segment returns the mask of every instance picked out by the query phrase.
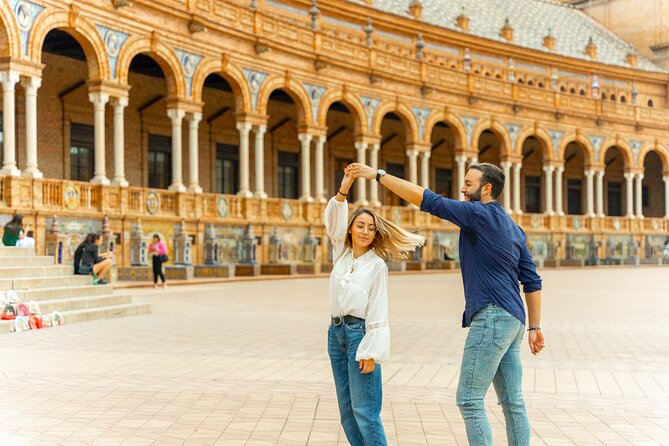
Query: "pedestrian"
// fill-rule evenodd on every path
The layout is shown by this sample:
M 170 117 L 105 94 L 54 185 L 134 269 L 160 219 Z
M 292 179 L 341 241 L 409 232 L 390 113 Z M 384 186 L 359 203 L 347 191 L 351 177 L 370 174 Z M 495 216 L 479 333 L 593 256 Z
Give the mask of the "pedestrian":
M 333 268 L 330 276 L 329 293 L 331 321 L 328 331 L 328 351 L 332 367 L 342 427 L 351 446 L 387 446 L 385 432 L 380 415 L 382 403 L 382 389 L 381 364 L 390 357 L 390 334 L 388 322 L 388 304 L 387 291 L 388 271 L 384 259 L 405 258 L 407 253 L 424 244 L 424 237 L 407 232 L 381 217 L 369 208 L 358 208 L 349 218 L 347 195 L 354 179 L 345 173 L 337 194 L 328 202 L 325 212 L 325 226 L 333 248 Z
M 153 234 L 152 242 L 149 246 L 149 253 L 152 257 L 153 283 L 154 288 L 158 288 L 158 277 L 160 277 L 163 288 L 167 288 L 166 280 L 163 271 L 163 263 L 168 261 L 167 248 L 166 244 L 163 242 L 158 234 Z
M 112 266 L 113 252 L 99 253 L 99 248 L 102 242 L 101 235 L 94 233 L 89 233 L 83 243 L 75 250 L 74 263 L 75 274 L 87 275 L 92 274 L 96 284 L 103 285 L 109 283 L 106 279 Z
M 503 171 L 497 166 L 486 163 L 476 163 L 469 166 L 461 191 L 464 195 L 465 202 L 444 198 L 429 190 L 362 164 L 353 164 L 347 167 L 347 173 L 355 177 L 374 179 L 394 193 L 424 211 L 460 226 L 459 253 L 465 298 L 465 308 L 462 325 L 469 328 L 462 359 L 457 395 L 457 404 L 463 417 L 470 446 L 488 446 L 493 444 L 491 428 L 483 400 L 492 382 L 495 389 L 505 417 L 508 444 L 516 446 L 530 445 L 530 425 L 522 393 L 522 371 L 520 345 L 525 329 L 525 310 L 520 294 L 519 282 L 523 284 L 529 319 L 528 338 L 531 353 L 537 355 L 544 347 L 544 338 L 540 326 L 542 285 L 526 243 L 526 237 L 497 200 L 503 190 L 505 179 Z
M 15 214 L 11 220 L 4 226 L 4 230 L 2 240 L 3 245 L 6 246 L 15 247 L 18 241 L 24 238 L 25 234 L 23 226 L 23 215 L 19 214 Z M 31 228 L 31 224 L 27 224 L 25 229 L 26 233 Z

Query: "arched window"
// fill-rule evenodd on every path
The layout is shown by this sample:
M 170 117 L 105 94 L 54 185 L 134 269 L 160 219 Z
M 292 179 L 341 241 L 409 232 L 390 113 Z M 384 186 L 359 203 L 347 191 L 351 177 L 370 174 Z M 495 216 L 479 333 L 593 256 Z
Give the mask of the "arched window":
M 654 107 L 654 103 L 652 99 L 649 99 L 647 103 L 648 107 Z
M 532 86 L 534 86 L 534 82 L 531 80 L 529 80 L 527 84 L 527 85 Z
M 603 92 L 601 95 L 601 99 L 604 100 L 606 100 L 607 96 L 606 97 L 606 93 Z
M 615 94 L 613 94 L 610 96 L 610 100 L 615 102 L 616 101 L 616 97 Z
M 622 103 L 626 103 L 626 98 L 625 96 L 621 96 L 620 98 L 620 102 Z
M 519 80 L 518 78 L 518 82 L 519 84 L 523 84 L 525 83 L 523 79 L 521 77 Z
M 575 88 L 572 87 L 569 91 L 570 94 L 575 94 L 576 92 Z
M 539 82 L 537 86 L 539 87 L 537 88 L 543 88 L 541 89 L 545 88 L 544 84 L 541 82 Z
M 566 88 L 565 86 L 561 86 L 560 89 L 561 92 L 564 93 L 566 92 Z
M 490 77 L 491 76 L 490 72 L 485 72 L 484 76 L 486 77 Z
M 502 79 L 502 75 L 498 73 L 498 74 L 495 75 L 495 78 L 498 79 Z
M 585 90 L 581 89 L 579 92 L 580 97 L 581 96 L 585 96 L 586 94 Z

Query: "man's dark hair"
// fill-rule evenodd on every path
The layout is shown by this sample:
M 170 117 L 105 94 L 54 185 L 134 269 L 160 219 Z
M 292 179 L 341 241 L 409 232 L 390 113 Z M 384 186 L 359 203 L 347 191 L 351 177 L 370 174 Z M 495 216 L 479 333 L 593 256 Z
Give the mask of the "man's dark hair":
M 491 192 L 492 198 L 496 200 L 501 194 L 503 190 L 505 182 L 505 176 L 503 171 L 496 165 L 488 163 L 474 163 L 469 166 L 469 169 L 475 169 L 482 172 L 481 185 L 491 184 L 492 188 Z

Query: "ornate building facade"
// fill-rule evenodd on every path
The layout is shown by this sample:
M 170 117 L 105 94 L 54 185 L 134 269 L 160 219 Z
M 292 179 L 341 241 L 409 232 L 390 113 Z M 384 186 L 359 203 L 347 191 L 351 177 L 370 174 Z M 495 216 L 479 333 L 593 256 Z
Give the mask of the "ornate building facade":
M 669 77 L 667 72 L 573 7 L 535 0 L 521 0 L 493 6 L 479 0 L 426 2 L 254 0 L 244 1 L 200 0 L 9 0 L 0 5 L 0 66 L 3 158 L 0 182 L 0 210 L 5 221 L 18 211 L 36 223 L 38 247 L 67 261 L 84 233 L 101 230 L 104 215 L 122 266 L 144 263 L 142 249 L 151 233 L 162 234 L 181 263 L 203 265 L 253 263 L 299 265 L 328 264 L 328 248 L 321 221 L 325 201 L 336 190 L 345 164 L 360 160 L 456 199 L 468 164 L 475 161 L 496 163 L 504 169 L 508 181 L 501 201 L 526 232 L 535 257 L 548 263 L 621 262 L 642 258 L 656 263 L 669 229 Z M 409 207 L 374 183 L 358 182 L 351 196 L 356 205 L 370 205 L 395 222 L 426 235 L 429 243 L 413 260 L 422 265 L 457 256 L 457 228 Z

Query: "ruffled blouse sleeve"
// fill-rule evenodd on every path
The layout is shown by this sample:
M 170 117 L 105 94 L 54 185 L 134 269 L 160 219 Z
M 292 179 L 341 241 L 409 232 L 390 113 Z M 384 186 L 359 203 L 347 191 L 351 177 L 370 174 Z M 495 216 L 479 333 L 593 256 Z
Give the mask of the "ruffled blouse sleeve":
M 388 319 L 388 305 L 387 288 L 388 272 L 386 264 L 381 261 L 377 263 L 377 269 L 372 281 L 368 304 L 366 309 L 365 326 L 366 332 L 359 345 L 356 355 L 356 360 L 367 359 L 373 359 L 378 363 L 382 364 L 388 360 L 390 355 L 390 333 Z
M 333 259 L 335 260 L 339 257 L 343 250 L 347 232 L 348 218 L 348 203 L 345 199 L 342 203 L 338 201 L 332 196 L 327 205 L 325 211 L 325 223 L 326 231 L 331 241 L 333 248 Z

